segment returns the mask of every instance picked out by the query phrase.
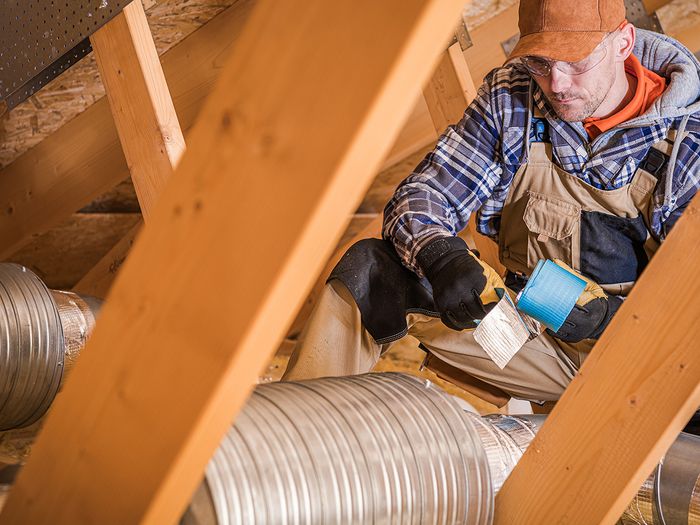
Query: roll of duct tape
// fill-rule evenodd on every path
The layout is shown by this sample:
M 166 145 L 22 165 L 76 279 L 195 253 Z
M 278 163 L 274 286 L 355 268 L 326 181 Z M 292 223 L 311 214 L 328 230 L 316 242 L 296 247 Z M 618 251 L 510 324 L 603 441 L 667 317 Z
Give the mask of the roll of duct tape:
M 535 268 L 526 285 L 519 296 L 517 303 L 517 309 L 536 319 L 553 331 L 557 331 L 561 327 L 586 285 L 584 280 L 549 260 L 540 260 Z

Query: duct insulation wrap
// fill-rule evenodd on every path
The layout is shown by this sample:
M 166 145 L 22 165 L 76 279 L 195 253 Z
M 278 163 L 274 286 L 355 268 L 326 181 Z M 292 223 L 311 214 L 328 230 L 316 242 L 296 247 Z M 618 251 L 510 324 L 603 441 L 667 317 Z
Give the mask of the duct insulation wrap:
M 86 296 L 81 296 L 72 292 L 52 290 L 51 294 L 56 304 L 62 326 L 64 337 L 64 381 L 85 345 L 89 336 L 93 331 L 101 303 L 99 299 Z
M 386 373 L 259 385 L 222 442 L 206 470 L 206 479 L 219 525 L 348 523 L 485 524 L 492 522 L 493 497 L 487 459 L 474 424 L 454 400 L 430 382 L 402 374 Z
M 52 402 L 59 388 L 63 371 L 64 357 L 63 332 L 57 308 L 48 289 L 38 277 L 24 267 L 16 264 L 2 263 L 0 267 L 0 361 L 0 431 L 28 426 L 37 421 L 46 411 Z
M 482 417 L 477 414 L 467 413 L 478 432 L 482 445 L 487 456 L 494 493 L 498 492 L 536 434 L 536 425 L 530 420 L 524 416 L 510 416 L 498 414 L 488 415 Z

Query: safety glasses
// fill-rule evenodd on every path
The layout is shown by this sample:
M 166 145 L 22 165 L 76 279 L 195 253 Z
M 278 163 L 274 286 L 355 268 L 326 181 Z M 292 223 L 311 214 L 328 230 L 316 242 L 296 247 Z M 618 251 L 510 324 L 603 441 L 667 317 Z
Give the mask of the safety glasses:
M 555 67 L 561 72 L 568 75 L 580 75 L 594 68 L 603 61 L 607 54 L 607 41 L 618 32 L 614 31 L 606 36 L 586 58 L 576 62 L 555 61 L 539 56 L 527 56 L 521 57 L 521 61 L 530 74 L 537 76 L 544 77 L 549 76 L 553 67 Z

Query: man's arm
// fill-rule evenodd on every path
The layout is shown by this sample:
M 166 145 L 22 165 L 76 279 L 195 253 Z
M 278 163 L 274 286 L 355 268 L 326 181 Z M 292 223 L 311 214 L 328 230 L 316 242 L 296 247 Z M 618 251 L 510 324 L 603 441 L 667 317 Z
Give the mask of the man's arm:
M 497 98 L 490 84 L 491 75 L 484 84 L 458 124 L 447 129 L 440 138 L 436 147 L 418 166 L 414 172 L 400 184 L 384 211 L 383 237 L 392 242 L 405 265 L 420 275 L 424 273 L 417 261 L 417 255 L 427 244 L 439 238 L 451 237 L 465 227 L 471 214 L 487 200 L 500 180 L 503 170 L 500 159 L 500 120 L 497 116 Z

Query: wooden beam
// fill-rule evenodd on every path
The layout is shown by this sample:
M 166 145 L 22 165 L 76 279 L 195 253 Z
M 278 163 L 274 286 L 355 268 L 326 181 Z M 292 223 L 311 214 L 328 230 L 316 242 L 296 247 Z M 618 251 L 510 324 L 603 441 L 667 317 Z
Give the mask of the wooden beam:
M 137 1 L 129 4 L 90 38 L 120 140 L 144 217 L 147 222 L 156 201 L 185 149 L 184 139 L 142 4 Z
M 443 53 L 430 81 L 425 86 L 423 91 L 436 131 L 441 134 L 450 125 L 456 124 L 463 116 L 465 109 L 472 101 L 476 95 L 476 90 L 460 44 L 455 42 Z M 498 247 L 492 240 L 478 233 L 476 226 L 476 218 L 473 214 L 468 225 L 468 236 L 473 242 L 480 253 L 480 257 L 500 274 L 505 275 L 505 268 L 500 262 L 498 256 Z
M 586 523 L 614 524 L 642 483 L 700 404 L 700 354 L 697 350 L 700 337 L 700 282 L 697 278 L 700 262 L 700 196 L 696 196 L 654 258 L 562 397 L 497 496 L 495 524 Z
M 142 4 L 134 1 L 90 38 L 112 113 L 144 219 L 148 220 L 158 198 L 185 150 L 184 139 Z M 138 223 L 76 284 L 75 291 L 104 298 L 113 279 L 124 260 L 140 228 Z
M 342 225 L 360 200 L 397 133 L 464 3 L 460 0 L 393 0 L 365 3 L 360 10 L 353 1 L 306 0 L 303 10 L 295 0 L 260 0 L 188 142 L 188 150 L 143 234 L 139 236 L 101 313 L 101 319 L 60 398 L 54 404 L 27 465 L 22 470 L 0 518 L 0 523 L 174 523 L 201 478 L 205 465 L 246 398 L 340 234 Z

